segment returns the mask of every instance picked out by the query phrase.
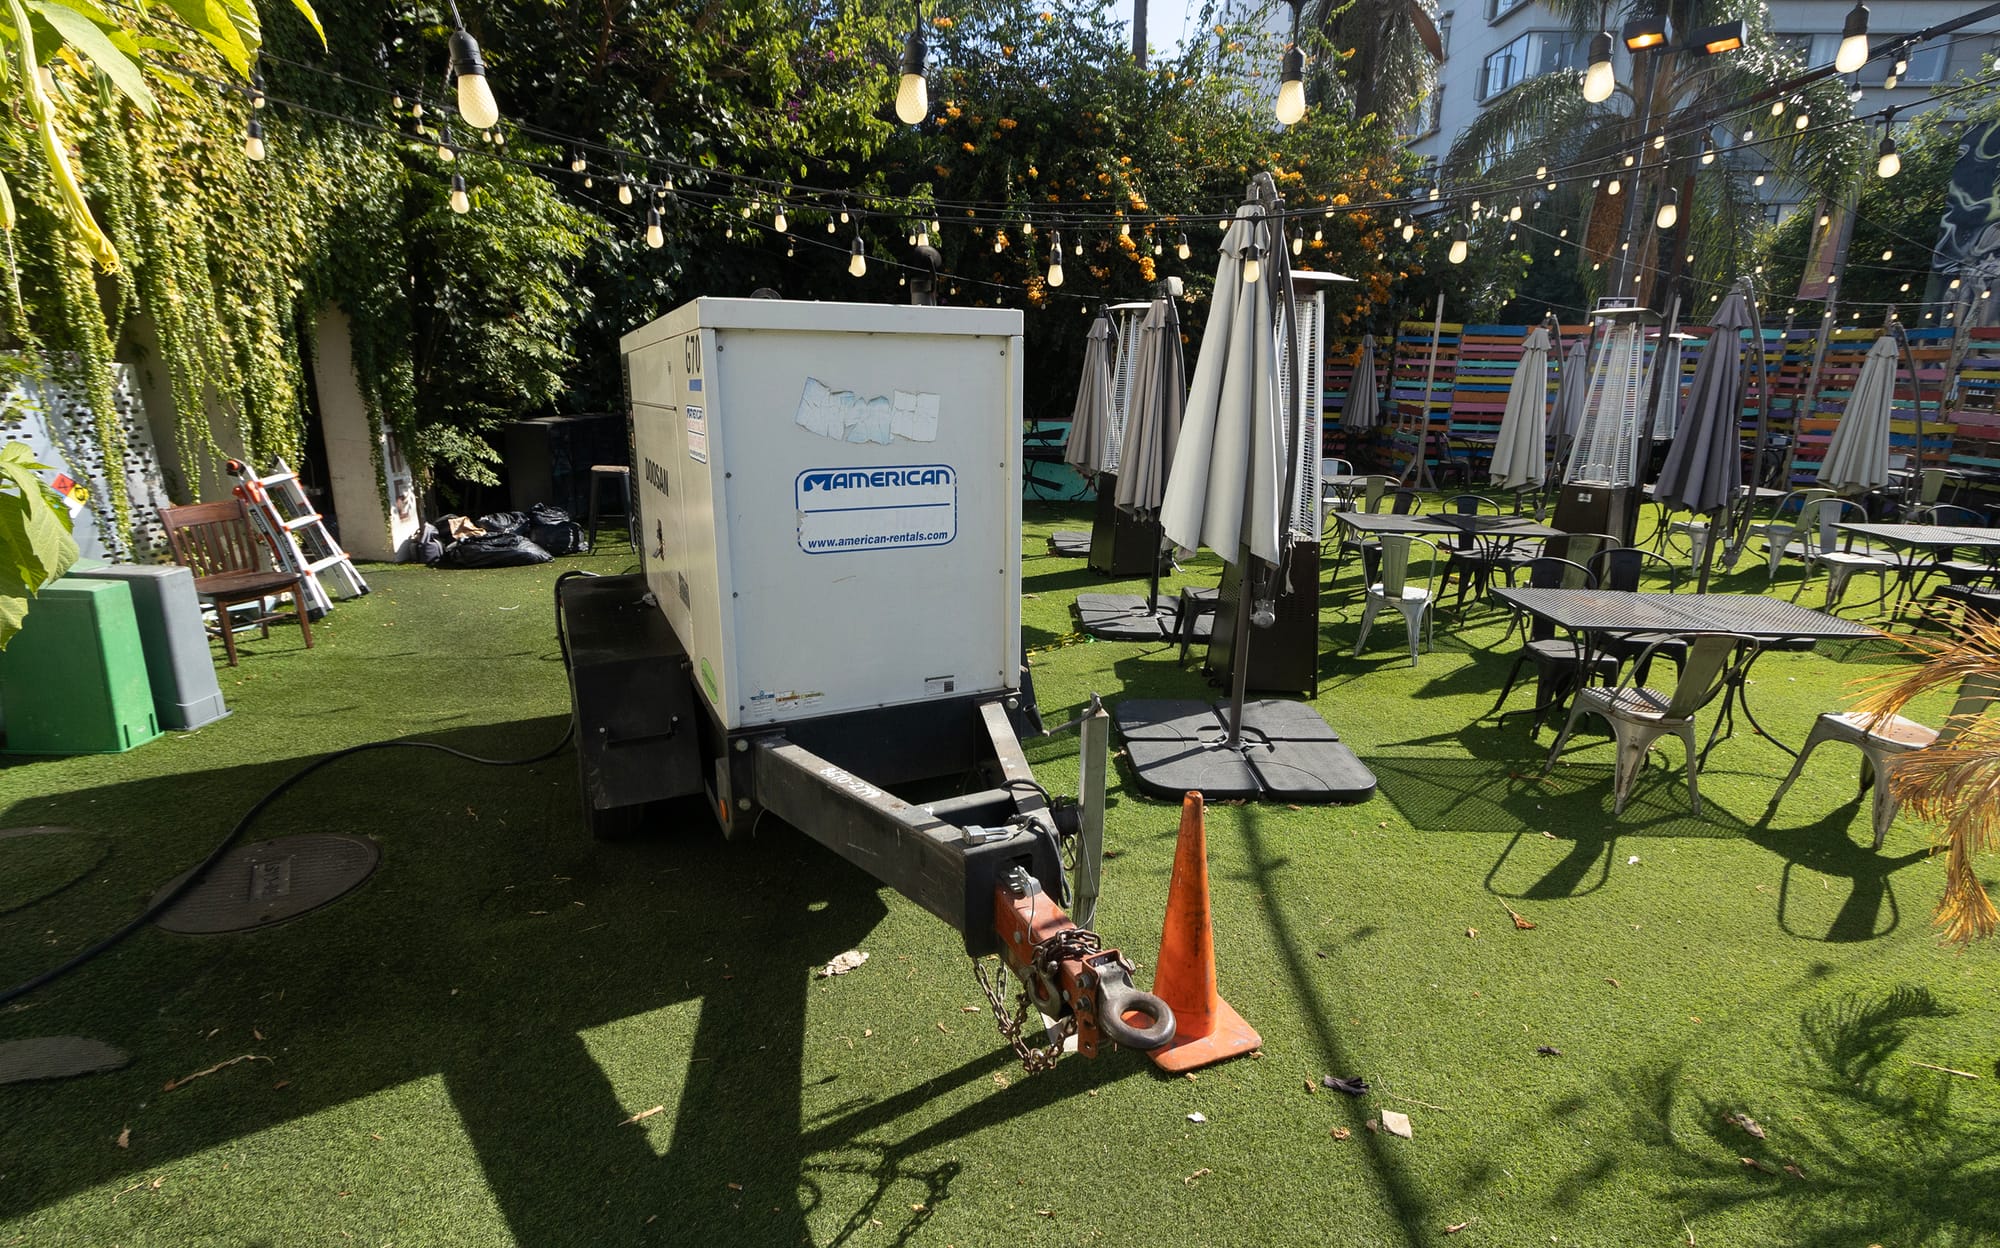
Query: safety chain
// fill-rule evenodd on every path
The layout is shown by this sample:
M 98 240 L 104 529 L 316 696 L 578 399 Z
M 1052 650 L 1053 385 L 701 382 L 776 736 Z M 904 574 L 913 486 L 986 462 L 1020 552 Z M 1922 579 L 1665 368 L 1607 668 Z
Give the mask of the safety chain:
M 1025 984 L 1021 988 L 1014 1013 L 1010 1016 L 1003 998 L 1008 974 L 1004 959 L 1000 964 L 996 975 L 989 980 L 982 959 L 974 959 L 973 963 L 976 977 L 987 998 L 1000 1034 L 1019 1058 L 1026 1073 L 1031 1075 L 1054 1068 L 1062 1054 L 1065 1036 L 1061 1027 L 1046 1049 L 1032 1046 L 1023 1038 L 1033 1004 Z
M 1044 645 L 1029 648 L 1024 652 L 1029 656 L 1092 642 L 1096 639 L 1083 631 L 1074 631 L 1063 635 Z

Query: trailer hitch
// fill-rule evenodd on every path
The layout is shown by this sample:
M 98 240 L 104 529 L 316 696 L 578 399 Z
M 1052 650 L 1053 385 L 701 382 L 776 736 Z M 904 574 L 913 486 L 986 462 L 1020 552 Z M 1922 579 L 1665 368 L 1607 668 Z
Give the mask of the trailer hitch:
M 1079 1053 L 1094 1058 L 1102 1039 L 1146 1052 L 1171 1042 L 1176 1031 L 1172 1010 L 1160 998 L 1135 988 L 1131 981 L 1132 964 L 1115 949 L 1103 949 L 1097 933 L 1076 925 L 1027 870 L 1017 867 L 1002 877 L 995 891 L 994 921 L 1004 966 L 1021 981 L 1024 1000 L 1010 1027 L 995 988 L 987 987 L 1002 1029 L 1031 1070 L 1052 1065 L 1060 1040 L 1045 1054 L 1035 1054 L 1018 1037 L 1029 1005 L 1074 1029 Z

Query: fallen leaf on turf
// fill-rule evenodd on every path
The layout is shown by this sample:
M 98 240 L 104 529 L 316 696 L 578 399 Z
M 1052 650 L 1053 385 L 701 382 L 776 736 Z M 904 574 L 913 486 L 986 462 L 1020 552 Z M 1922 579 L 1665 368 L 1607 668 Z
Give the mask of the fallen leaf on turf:
M 1469 938 L 1476 938 L 1478 935 L 1478 930 L 1469 926 L 1466 930 L 1466 936 Z
M 162 1175 L 155 1178 L 145 1185 L 147 1190 L 152 1191 L 158 1191 L 164 1182 L 165 1175 Z
M 125 1149 L 129 1148 L 131 1135 L 131 1130 L 128 1124 L 121 1131 L 116 1138 L 116 1146 L 121 1149 Z
M 1187 1114 L 1187 1120 L 1193 1123 L 1200 1124 L 1208 1122 L 1205 1115 L 1198 1111 Z
M 731 1190 L 739 1192 L 743 1190 L 743 1185 L 736 1182 L 729 1182 L 725 1185 Z
M 1309 1079 L 1304 1081 L 1305 1090 L 1310 1094 L 1316 1094 L 1319 1086 Z
M 635 1124 L 657 1114 L 664 1112 L 664 1105 L 657 1105 L 649 1109 L 634 1114 L 618 1124 L 620 1126 Z
M 1803 1170 L 1795 1163 L 1789 1162 L 1782 1168 L 1785 1172 L 1800 1180 L 1804 1180 L 1805 1176 Z
M 1536 1052 L 1540 1055 L 1548 1057 L 1559 1057 L 1563 1055 L 1562 1050 L 1548 1045 L 1537 1046 Z
M 1352 1096 L 1365 1095 L 1369 1090 L 1369 1086 L 1361 1076 L 1345 1077 L 1338 1077 L 1331 1075 L 1322 1076 L 1321 1085 L 1329 1089 L 1339 1091 Z
M 1212 1174 L 1212 1169 L 1202 1167 L 1183 1179 L 1184 1185 L 1191 1187 L 1197 1185 L 1197 1181 L 1201 1178 Z
M 1508 912 L 1517 930 L 1533 930 L 1537 925 L 1508 907 Z
M 923 1203 L 912 1203 L 910 1206 L 911 1211 L 916 1212 L 921 1212 L 925 1211 L 926 1207 Z
M 1725 1116 L 1725 1121 L 1737 1126 L 1753 1137 L 1760 1140 L 1767 1138 L 1765 1129 L 1747 1114 L 1737 1113 Z
M 844 975 L 864 964 L 870 956 L 866 951 L 850 950 L 836 956 L 825 964 L 818 973 L 818 977 L 825 978 Z
M 1379 1132 L 1379 1124 L 1377 1119 L 1373 1118 L 1368 1118 L 1364 1125 L 1369 1132 L 1374 1133 Z
M 1330 1134 L 1332 1138 L 1338 1141 L 1343 1141 L 1350 1138 L 1351 1132 L 1349 1128 L 1343 1126 L 1333 1128 Z
M 1745 1156 L 1738 1159 L 1745 1168 L 1755 1169 L 1767 1174 L 1777 1175 L 1778 1170 L 1767 1163 L 1755 1158 Z
M 1553 840 L 1559 839 L 1555 834 L 1545 829 L 1541 833 L 1542 837 Z
M 1604 982 L 1615 988 L 1619 988 L 1623 986 L 1618 979 L 1610 977 L 1606 977 Z
M 967 1005 L 960 1007 L 962 1013 L 978 1013 L 982 1007 L 975 1005 Z
M 1639 865 L 1640 861 L 1640 857 L 1637 855 L 1632 855 L 1628 857 L 1627 866 Z
M 993 1077 L 993 1082 L 997 1087 L 1004 1088 L 1010 1086 L 1010 1081 L 1005 1073 L 996 1073 Z
M 1469 1226 L 1469 1222 L 1464 1222 L 1460 1223 L 1447 1225 L 1445 1229 L 1445 1234 L 1456 1234 L 1464 1230 Z
M 865 1039 L 873 1036 L 872 1029 L 864 1029 L 863 1035 Z
M 163 1087 L 163 1091 L 171 1091 L 192 1081 L 215 1073 L 228 1067 L 247 1061 L 257 1061 L 270 1062 L 274 1059 L 262 1055 L 245 1054 L 216 1064 L 178 1079 L 168 1081 Z
M 273 1090 L 281 1090 L 290 1086 L 290 1080 L 280 1080 L 273 1084 Z
M 254 1040 L 261 1041 L 265 1040 L 264 1034 L 258 1029 L 253 1027 L 252 1035 Z
M 1391 1133 L 1405 1139 L 1414 1138 L 1409 1116 L 1398 1111 L 1382 1111 L 1381 1116 L 1382 1127 Z

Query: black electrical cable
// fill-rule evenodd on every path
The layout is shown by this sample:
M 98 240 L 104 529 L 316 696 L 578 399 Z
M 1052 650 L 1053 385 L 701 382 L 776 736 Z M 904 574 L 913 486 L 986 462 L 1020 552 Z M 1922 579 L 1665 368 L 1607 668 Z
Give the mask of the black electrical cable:
M 321 757 L 290 774 L 251 805 L 221 842 L 194 868 L 119 929 L 55 967 L 0 992 L 0 1007 L 76 970 L 122 942 L 157 917 L 208 874 L 268 807 L 308 776 L 337 761 L 366 752 L 397 748 L 432 750 L 476 764 L 499 767 L 522 766 L 544 761 L 560 753 L 575 735 L 574 715 L 558 742 L 536 755 L 514 759 L 492 759 L 430 741 L 380 741 L 351 746 Z M 566 670 L 569 665 L 569 651 L 559 606 L 556 615 L 557 635 Z M 554 584 L 559 597 L 561 583 L 572 577 L 597 575 L 573 569 L 560 575 Z

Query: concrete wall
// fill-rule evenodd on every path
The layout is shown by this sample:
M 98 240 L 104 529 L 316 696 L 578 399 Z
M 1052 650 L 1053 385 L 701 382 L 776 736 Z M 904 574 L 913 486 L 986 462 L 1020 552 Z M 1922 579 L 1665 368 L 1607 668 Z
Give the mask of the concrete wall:
M 357 560 L 401 561 L 410 558 L 410 543 L 420 526 L 413 476 L 391 434 L 374 435 L 353 368 L 349 317 L 331 304 L 316 318 L 317 360 L 311 381 L 316 387 L 329 480 L 342 546 Z M 390 506 L 383 507 L 381 482 L 386 475 Z M 376 468 L 377 446 L 381 449 L 381 471 Z

